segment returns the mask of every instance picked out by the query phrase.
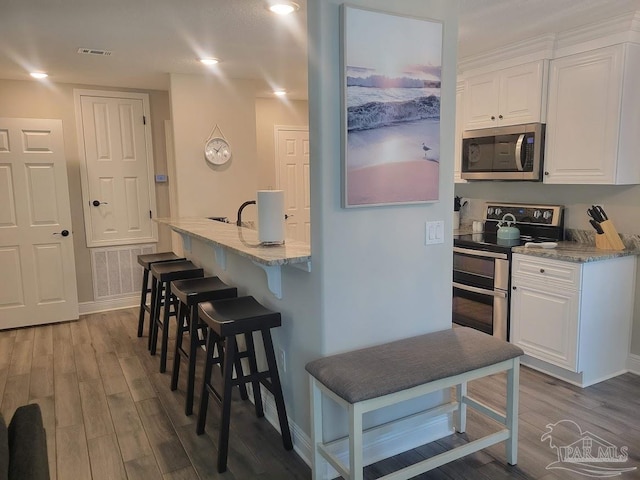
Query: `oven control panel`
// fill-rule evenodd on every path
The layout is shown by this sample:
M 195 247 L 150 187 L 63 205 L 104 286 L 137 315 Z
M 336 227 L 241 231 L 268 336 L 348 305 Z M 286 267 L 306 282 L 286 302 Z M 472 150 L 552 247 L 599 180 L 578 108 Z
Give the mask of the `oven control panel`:
M 485 220 L 494 221 L 501 221 L 505 214 L 512 214 L 516 220 L 516 224 L 526 224 L 552 226 L 558 226 L 561 224 L 562 206 L 544 205 L 505 204 L 505 203 L 487 203 L 485 209 Z

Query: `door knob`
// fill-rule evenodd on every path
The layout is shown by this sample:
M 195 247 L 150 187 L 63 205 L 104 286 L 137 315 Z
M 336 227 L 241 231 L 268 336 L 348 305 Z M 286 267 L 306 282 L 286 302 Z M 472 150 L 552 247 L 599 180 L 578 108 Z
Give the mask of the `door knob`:
M 64 237 L 67 237 L 69 235 L 69 231 L 65 229 L 60 232 L 56 232 L 52 235 L 60 235 Z
M 95 200 L 91 202 L 94 207 L 98 207 L 99 206 L 102 204 L 108 204 L 108 202 L 101 202 L 97 200 Z

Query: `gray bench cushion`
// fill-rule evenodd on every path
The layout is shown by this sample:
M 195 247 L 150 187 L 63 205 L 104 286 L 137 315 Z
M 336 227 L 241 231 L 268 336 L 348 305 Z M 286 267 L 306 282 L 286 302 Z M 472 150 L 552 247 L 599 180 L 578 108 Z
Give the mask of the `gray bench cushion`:
M 350 404 L 393 393 L 444 378 L 453 376 L 520 356 L 525 352 L 516 346 L 469 328 L 454 328 L 331 356 L 312 361 L 306 365 L 306 370 L 328 388 Z

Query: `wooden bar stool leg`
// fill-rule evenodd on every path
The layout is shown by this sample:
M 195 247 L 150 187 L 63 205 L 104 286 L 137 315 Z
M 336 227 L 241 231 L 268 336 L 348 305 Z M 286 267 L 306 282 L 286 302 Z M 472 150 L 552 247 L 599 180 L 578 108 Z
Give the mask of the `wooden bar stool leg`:
M 168 343 L 171 308 L 174 302 L 174 298 L 171 293 L 169 285 L 165 285 L 165 296 L 163 317 L 162 324 L 162 331 L 160 365 L 160 373 L 164 373 L 166 370 Z
M 154 336 L 157 336 L 157 330 L 155 322 L 156 322 L 155 318 L 159 315 L 161 303 L 161 292 L 158 291 L 158 287 L 159 281 L 154 277 L 152 277 L 152 284 L 150 318 L 149 328 L 148 343 L 148 350 L 151 350 Z
M 272 390 L 276 405 L 282 437 L 284 448 L 289 451 L 293 448 L 283 395 L 276 362 L 272 340 L 269 329 L 263 329 L 262 334 L 265 353 L 270 374 L 270 378 L 273 389 Z
M 178 328 L 176 335 L 173 364 L 171 383 L 170 389 L 174 392 L 177 388 L 180 365 L 180 350 L 182 347 L 184 328 L 185 314 L 185 306 L 182 302 L 178 302 L 177 320 Z
M 244 377 L 244 370 L 242 364 L 242 358 L 238 355 L 236 355 L 234 360 L 235 364 L 236 378 L 240 378 Z M 238 386 L 240 394 L 242 400 L 248 400 L 248 394 L 246 384 L 242 382 L 238 382 Z M 237 346 L 237 341 L 236 344 L 236 351 L 238 351 Z
M 142 286 L 139 317 L 137 336 L 142 338 L 143 332 L 144 320 L 146 308 L 147 295 L 149 291 L 148 286 L 148 282 L 149 270 L 144 267 L 143 272 Z
M 198 337 L 198 306 L 196 302 L 192 307 L 189 320 L 189 345 L 188 366 L 187 387 L 185 409 L 185 414 L 188 416 L 193 413 L 194 391 L 195 387 L 195 381 L 196 363 L 199 340 Z
M 247 332 L 245 335 L 245 341 L 247 346 L 248 360 L 250 367 L 250 374 L 258 374 L 258 369 L 252 332 Z M 261 393 L 260 386 L 260 382 L 257 378 L 252 383 L 252 387 L 255 405 L 255 409 L 257 417 L 263 417 L 264 415 Z
M 221 410 L 221 417 L 218 446 L 218 459 L 217 466 L 219 474 L 226 471 L 228 450 L 230 420 L 231 400 L 233 384 L 233 378 L 234 360 L 237 354 L 237 344 L 235 336 L 232 335 L 226 338 L 225 353 L 225 357 L 223 377 L 223 390 Z
M 209 384 L 211 380 L 212 368 L 215 361 L 213 356 L 217 338 L 210 329 L 207 330 L 206 353 L 206 358 L 204 375 L 201 394 L 197 423 L 196 432 L 199 436 L 204 433 L 206 420 L 209 396 Z

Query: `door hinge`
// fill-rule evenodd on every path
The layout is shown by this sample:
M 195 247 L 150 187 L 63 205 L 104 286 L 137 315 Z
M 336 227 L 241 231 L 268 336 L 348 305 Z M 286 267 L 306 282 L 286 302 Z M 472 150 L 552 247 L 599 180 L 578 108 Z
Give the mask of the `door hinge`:
M 150 209 L 149 213 L 149 217 L 151 220 L 152 216 L 152 212 Z
M 146 125 L 146 116 L 143 115 L 143 125 Z

